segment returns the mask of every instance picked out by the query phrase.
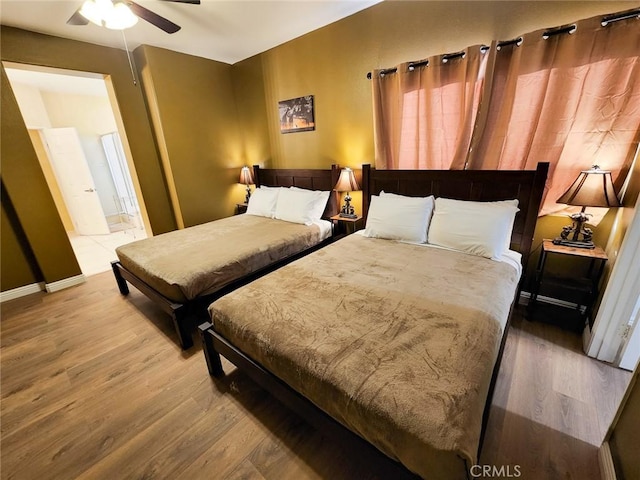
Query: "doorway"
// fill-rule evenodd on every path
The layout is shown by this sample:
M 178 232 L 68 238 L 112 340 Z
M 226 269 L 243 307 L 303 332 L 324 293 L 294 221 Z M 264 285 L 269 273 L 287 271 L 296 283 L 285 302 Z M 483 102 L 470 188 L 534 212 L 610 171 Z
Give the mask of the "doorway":
M 135 170 L 125 147 L 126 137 L 119 131 L 116 119 L 120 112 L 109 96 L 106 77 L 99 75 L 3 62 L 4 66 L 39 160 L 48 185 L 82 272 L 86 276 L 110 270 L 110 262 L 116 259 L 115 249 L 119 246 L 148 236 L 148 221 L 135 176 Z

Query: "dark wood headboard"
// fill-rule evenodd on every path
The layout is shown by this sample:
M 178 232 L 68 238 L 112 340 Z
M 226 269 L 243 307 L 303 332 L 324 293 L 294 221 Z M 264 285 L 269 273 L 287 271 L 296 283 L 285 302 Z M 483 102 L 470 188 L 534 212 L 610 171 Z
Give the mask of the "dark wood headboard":
M 539 163 L 536 170 L 500 170 L 496 171 L 482 170 L 377 170 L 363 164 L 362 182 L 363 198 L 363 215 L 365 219 L 368 211 L 371 195 L 377 195 L 382 191 L 411 196 L 426 196 L 431 195 L 459 200 L 492 201 L 518 199 L 520 212 L 516 215 L 510 247 L 523 255 L 522 264 L 526 267 L 532 244 L 534 231 L 548 171 L 549 163 Z
M 278 186 L 287 187 L 293 186 L 311 190 L 331 191 L 331 194 L 322 218 L 328 218 L 339 213 L 339 205 L 338 194 L 332 190 L 337 183 L 340 173 L 340 166 L 333 164 L 330 169 L 270 169 L 262 168 L 258 165 L 253 166 L 256 188 L 262 185 L 278 187 Z

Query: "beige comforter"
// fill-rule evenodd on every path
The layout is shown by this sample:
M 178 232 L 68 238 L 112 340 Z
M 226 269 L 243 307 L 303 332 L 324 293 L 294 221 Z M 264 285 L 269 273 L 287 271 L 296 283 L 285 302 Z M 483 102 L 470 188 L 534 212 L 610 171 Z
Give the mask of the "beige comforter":
M 318 244 L 322 239 L 320 228 L 316 225 L 309 226 L 246 214 L 231 217 L 171 232 L 117 247 L 116 253 L 123 266 L 170 300 L 181 302 L 212 293 L 237 279 Z
M 440 249 L 352 235 L 256 281 L 214 302 L 209 309 L 215 329 L 255 360 L 346 426 L 413 471 L 426 478 L 466 478 L 465 470 L 476 462 L 483 410 L 503 330 L 518 283 L 518 274 L 512 266 L 475 256 Z

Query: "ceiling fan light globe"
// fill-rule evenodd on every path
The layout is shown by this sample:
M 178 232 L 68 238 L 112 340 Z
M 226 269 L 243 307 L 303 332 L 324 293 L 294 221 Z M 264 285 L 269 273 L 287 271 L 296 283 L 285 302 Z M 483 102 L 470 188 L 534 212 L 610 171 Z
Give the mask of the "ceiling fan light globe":
M 85 0 L 79 12 L 81 15 L 91 22 L 99 26 L 103 26 L 102 18 L 103 19 L 101 8 L 97 2 L 93 0 Z
M 104 18 L 104 26 L 110 29 L 121 30 L 133 27 L 138 21 L 138 17 L 134 14 L 132 12 L 128 6 L 123 3 L 116 3 L 110 11 L 108 16 Z

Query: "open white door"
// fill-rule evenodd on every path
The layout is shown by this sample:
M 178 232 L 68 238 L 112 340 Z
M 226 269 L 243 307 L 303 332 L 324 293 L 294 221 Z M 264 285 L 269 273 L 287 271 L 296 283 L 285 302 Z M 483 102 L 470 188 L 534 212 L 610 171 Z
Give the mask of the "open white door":
M 629 333 L 627 337 L 626 342 L 623 346 L 620 355 L 620 359 L 619 366 L 624 369 L 632 371 L 636 368 L 640 359 L 640 299 L 638 297 L 632 319 L 629 325 Z
M 640 197 L 636 203 L 633 217 L 627 230 L 606 288 L 591 333 L 591 337 L 585 353 L 590 356 L 623 368 L 633 369 L 637 363 L 640 356 L 640 331 L 638 327 L 640 303 Z
M 77 233 L 81 235 L 90 235 L 109 234 L 110 232 L 84 153 L 76 129 L 70 126 L 69 128 L 60 128 L 42 129 L 43 139 L 48 151 L 54 172 Z

